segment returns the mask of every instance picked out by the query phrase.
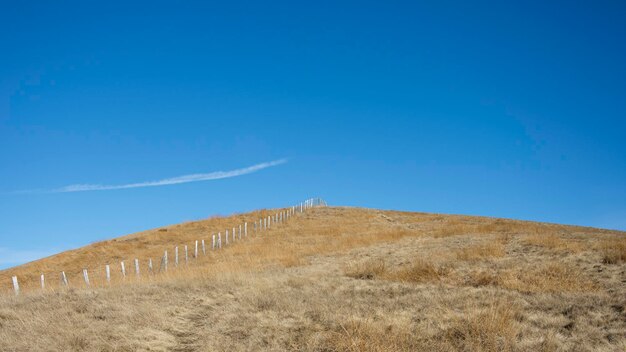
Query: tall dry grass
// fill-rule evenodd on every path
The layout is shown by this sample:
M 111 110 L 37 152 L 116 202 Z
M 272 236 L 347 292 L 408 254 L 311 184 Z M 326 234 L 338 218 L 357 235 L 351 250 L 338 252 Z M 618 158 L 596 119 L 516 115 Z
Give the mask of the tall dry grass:
M 103 274 L 98 274 L 99 263 L 135 257 L 134 247 L 147 255 L 194 242 L 218 228 L 230 228 L 250 214 L 221 217 L 167 227 L 167 231 L 154 230 L 95 245 L 93 255 L 86 249 L 63 254 L 1 274 L 10 292 L 10 273 L 33 271 L 33 287 L 23 280 L 24 294 L 0 296 L 0 350 L 15 351 L 74 350 L 119 351 L 213 350 L 218 351 L 294 350 L 303 351 L 415 351 L 621 350 L 626 344 L 626 321 L 622 320 L 626 305 L 621 275 L 625 264 L 619 255 L 624 233 L 493 219 L 342 208 L 318 208 L 269 231 L 207 254 L 162 274 L 134 276 L 129 259 L 129 276 L 124 280 L 116 270 L 111 287 L 104 288 Z M 71 289 L 59 290 L 53 281 L 45 294 L 38 291 L 38 274 L 44 267 L 55 273 L 61 264 L 70 274 Z M 545 234 L 557 234 L 555 244 L 530 244 L 524 238 Z M 85 290 L 79 273 L 88 264 L 93 287 Z M 567 241 L 583 244 L 585 250 L 577 252 L 567 249 Z M 603 262 L 609 250 L 613 261 Z M 23 339 L 23 335 L 38 337 L 33 340 Z

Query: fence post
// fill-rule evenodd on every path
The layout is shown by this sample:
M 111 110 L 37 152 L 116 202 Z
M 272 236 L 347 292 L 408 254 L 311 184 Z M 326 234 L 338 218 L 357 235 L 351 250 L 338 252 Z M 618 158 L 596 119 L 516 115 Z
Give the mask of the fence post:
M 242 225 L 239 225 L 239 238 L 241 241 L 242 237 Z
M 164 252 L 163 262 L 164 260 L 164 271 L 167 272 L 168 264 L 168 254 L 166 249 Z
M 186 245 L 184 246 L 185 258 L 185 264 L 188 264 L 188 246 Z
M 225 245 L 228 245 L 229 243 L 229 234 L 228 230 L 226 230 L 225 239 Z
M 216 248 L 216 235 L 214 234 L 212 234 L 212 249 L 215 250 Z
M 179 258 L 178 253 L 178 246 L 176 246 L 175 249 L 175 266 L 178 266 L 179 261 L 178 258 L 179 260 L 178 256 Z
M 204 238 L 201 242 L 203 255 L 206 255 L 205 242 Z
M 198 257 L 198 240 L 195 241 L 194 257 L 195 258 L 197 259 Z
M 153 265 L 152 260 L 153 259 L 149 258 L 148 265 L 148 269 L 151 274 L 153 271 Z
M 64 286 L 67 287 L 69 284 L 67 278 L 67 277 L 64 271 L 62 271 L 61 274 L 61 280 Z
M 220 249 L 222 248 L 222 244 L 221 233 L 222 232 L 218 233 L 218 248 Z
M 89 289 L 90 285 L 89 278 L 87 269 L 83 269 L 83 277 L 87 288 L 88 287 Z
M 245 222 L 244 225 L 244 236 L 247 237 L 247 222 Z
M 125 264 L 124 261 L 121 261 L 121 271 L 124 279 L 126 276 Z
M 16 296 L 20 294 L 19 293 L 20 290 L 18 281 L 17 276 L 12 276 L 12 280 L 14 291 Z
M 41 289 L 44 290 L 45 288 L 45 278 L 44 274 L 41 274 L 40 279 Z
M 136 257 L 134 260 L 135 268 L 135 272 L 136 276 L 139 276 L 140 274 L 139 260 Z
M 110 273 L 110 265 L 106 264 L 108 265 L 105 265 L 105 268 L 106 280 L 109 285 L 110 283 L 111 278 Z

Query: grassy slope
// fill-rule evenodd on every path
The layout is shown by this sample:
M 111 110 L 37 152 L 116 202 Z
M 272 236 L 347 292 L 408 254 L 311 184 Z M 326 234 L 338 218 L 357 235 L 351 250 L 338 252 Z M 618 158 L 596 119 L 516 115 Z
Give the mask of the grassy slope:
M 82 287 L 78 274 L 87 266 L 95 286 L 103 285 L 103 263 L 135 258 L 156 260 L 164 250 L 209 238 L 210 234 L 276 211 L 260 212 L 170 226 L 164 231 L 157 229 L 95 244 L 0 273 L 0 280 L 10 289 L 10 275 L 18 275 L 26 294 L 16 298 L 7 293 L 0 298 L 0 350 L 204 350 L 317 350 L 321 351 L 488 350 L 624 350 L 626 346 L 626 232 L 487 218 L 344 208 L 316 208 L 259 236 L 254 236 L 163 275 L 122 278 L 116 270 L 112 288 L 57 290 L 58 272 L 65 269 L 74 287 Z M 37 289 L 39 272 L 46 272 L 53 292 L 42 294 Z

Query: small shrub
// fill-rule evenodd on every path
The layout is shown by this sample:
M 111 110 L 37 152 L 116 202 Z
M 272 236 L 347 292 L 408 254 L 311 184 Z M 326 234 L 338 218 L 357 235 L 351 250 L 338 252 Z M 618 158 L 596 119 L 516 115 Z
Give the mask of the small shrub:
M 375 259 L 357 263 L 351 263 L 344 269 L 344 273 L 348 276 L 357 279 L 363 279 L 367 280 L 372 279 L 379 277 L 385 273 L 385 262 L 381 259 L 377 260 Z
M 409 267 L 389 274 L 387 278 L 398 281 L 405 282 L 412 282 L 416 283 L 425 282 L 432 282 L 439 281 L 449 273 L 448 269 L 420 259 L 416 261 Z
M 614 240 L 616 241 L 609 241 L 603 244 L 601 249 L 602 255 L 602 262 L 605 264 L 618 264 L 626 262 L 626 240 L 620 241 Z
M 504 246 L 500 243 L 496 242 L 497 243 L 490 243 L 486 244 L 467 247 L 462 249 L 458 251 L 456 255 L 458 260 L 471 261 L 476 261 L 496 257 L 503 257 L 505 254 L 505 250 Z

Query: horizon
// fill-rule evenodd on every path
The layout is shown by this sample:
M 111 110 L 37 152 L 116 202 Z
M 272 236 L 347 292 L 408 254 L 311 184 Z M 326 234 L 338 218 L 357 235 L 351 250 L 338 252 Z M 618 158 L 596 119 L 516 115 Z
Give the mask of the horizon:
M 522 2 L 506 3 L 320 3 L 313 5 L 288 3 L 190 3 L 173 6 L 159 2 L 88 4 L 73 1 L 62 4 L 6 4 L 0 16 L 0 40 L 4 52 L 0 61 L 0 270 L 92 243 L 153 228 L 220 215 L 281 206 L 316 195 L 335 205 L 414 212 L 483 216 L 626 231 L 626 43 L 626 4 L 609 2 L 589 4 Z

